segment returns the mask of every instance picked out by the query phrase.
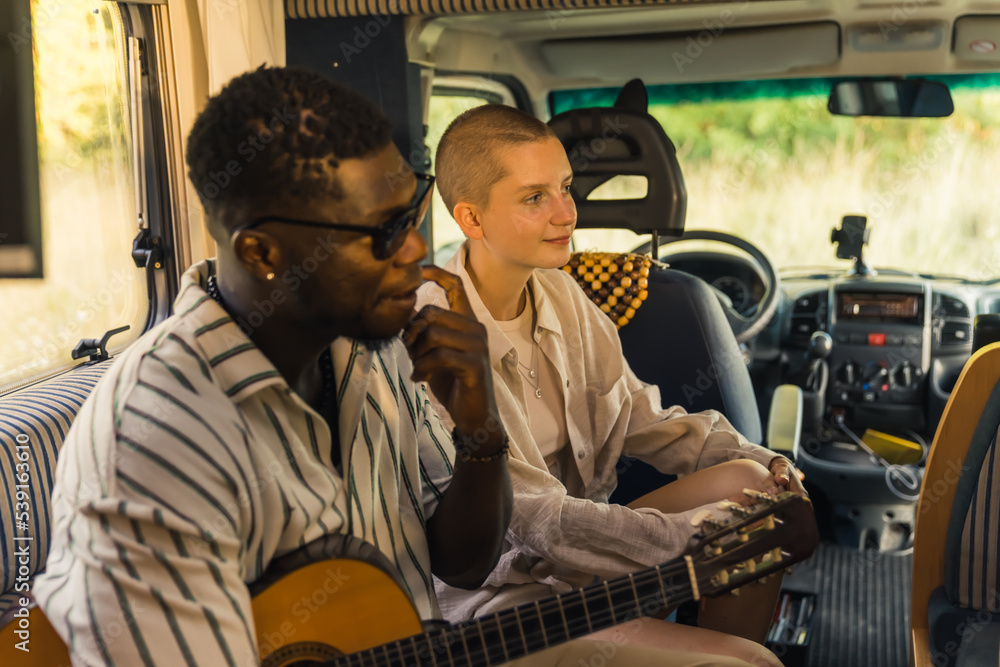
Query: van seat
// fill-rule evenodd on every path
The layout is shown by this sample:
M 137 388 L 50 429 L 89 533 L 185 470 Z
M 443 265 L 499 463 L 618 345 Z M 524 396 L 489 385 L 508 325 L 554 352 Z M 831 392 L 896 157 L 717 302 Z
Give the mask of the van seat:
M 3 564 L 2 594 L 0 598 L 0 616 L 15 604 L 23 592 L 15 590 L 20 565 L 14 551 L 25 545 L 29 552 L 28 575 L 30 579 L 44 567 L 49 548 L 51 509 L 50 499 L 55 479 L 57 456 L 71 424 L 98 381 L 110 366 L 112 359 L 88 366 L 82 365 L 55 377 L 0 397 L 0 520 L 0 534 L 14 538 L 0 540 L 0 558 Z M 18 484 L 29 502 L 27 521 L 22 523 L 24 508 L 16 511 Z M 27 463 L 27 483 L 17 478 L 26 471 L 15 468 L 19 462 Z M 29 537 L 29 540 L 16 541 L 18 537 Z M 18 448 L 19 442 L 27 446 Z

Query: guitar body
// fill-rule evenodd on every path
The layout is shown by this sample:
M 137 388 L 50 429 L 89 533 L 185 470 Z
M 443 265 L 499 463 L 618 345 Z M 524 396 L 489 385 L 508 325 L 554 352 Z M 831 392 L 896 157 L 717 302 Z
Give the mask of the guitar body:
M 10 610 L 0 618 L 0 665 L 8 666 L 49 667 L 71 667 L 71 662 L 68 650 L 61 638 L 38 607 L 33 604 L 28 609 L 27 617 L 15 615 L 21 612 L 22 607 L 16 607 Z M 18 643 L 31 651 L 25 651 L 17 648 Z M 22 644 L 27 639 L 31 640 L 26 644 Z M 30 635 L 24 632 L 30 631 Z
M 409 598 L 393 577 L 372 563 L 348 558 L 317 561 L 289 572 L 253 597 L 252 604 L 258 649 L 263 667 L 288 667 L 300 661 L 323 661 L 382 645 L 423 632 L 422 623 Z
M 296 551 L 273 561 L 266 574 L 250 586 L 258 649 L 262 667 L 287 667 L 300 662 L 323 661 L 382 645 L 423 632 L 422 622 L 394 571 L 380 552 L 369 544 L 348 536 L 331 535 L 323 537 Z M 67 648 L 40 608 L 33 604 L 24 623 L 10 611 L 0 621 L 0 665 L 23 667 L 71 667 L 71 660 Z M 17 634 L 25 625 L 30 631 L 29 653 L 15 647 L 26 636 Z

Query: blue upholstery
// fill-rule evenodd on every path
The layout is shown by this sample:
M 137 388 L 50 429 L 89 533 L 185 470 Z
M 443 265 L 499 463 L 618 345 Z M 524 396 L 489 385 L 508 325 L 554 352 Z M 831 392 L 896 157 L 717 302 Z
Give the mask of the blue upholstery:
M 971 640 L 963 646 L 955 663 L 956 667 L 996 667 L 1000 662 L 1000 623 L 993 623 L 976 629 L 971 635 Z
M 23 544 L 29 544 L 28 575 L 33 576 L 43 568 L 49 549 L 51 505 L 50 499 L 55 479 L 57 456 L 71 424 L 88 396 L 112 362 L 107 361 L 90 366 L 81 366 L 52 379 L 0 397 L 0 485 L 4 489 L 0 499 L 0 534 L 15 537 L 30 537 L 32 540 L 14 541 L 7 539 L 0 541 L 0 558 L 3 564 L 2 596 L 0 600 L 0 616 L 19 596 L 14 589 L 19 565 L 14 556 L 14 549 Z M 20 524 L 25 507 L 16 508 L 18 502 L 28 502 L 27 531 Z M 20 491 L 23 495 L 19 501 L 16 494 Z M 18 442 L 28 445 L 18 449 Z
M 626 358 L 640 379 L 659 385 L 663 407 L 680 406 L 689 412 L 715 409 L 724 414 L 739 432 L 752 442 L 762 442 L 762 427 L 749 371 L 720 304 L 708 284 L 691 274 L 668 269 L 651 270 L 649 277 L 649 297 L 645 306 L 637 310 L 631 322 L 619 331 Z

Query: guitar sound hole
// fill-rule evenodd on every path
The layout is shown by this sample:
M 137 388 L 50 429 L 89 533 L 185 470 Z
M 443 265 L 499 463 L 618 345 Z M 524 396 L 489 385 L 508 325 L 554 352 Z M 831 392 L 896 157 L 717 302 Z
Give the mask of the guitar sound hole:
M 312 667 L 344 655 L 341 651 L 329 645 L 318 642 L 296 642 L 277 649 L 268 655 L 262 660 L 261 667 Z

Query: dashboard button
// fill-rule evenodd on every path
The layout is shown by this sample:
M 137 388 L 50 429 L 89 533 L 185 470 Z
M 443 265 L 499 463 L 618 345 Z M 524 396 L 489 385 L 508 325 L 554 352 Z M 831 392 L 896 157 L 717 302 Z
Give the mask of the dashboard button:
M 868 336 L 867 342 L 869 346 L 884 346 L 886 343 L 886 334 L 882 333 L 869 333 Z
M 903 346 L 903 335 L 899 334 L 886 334 L 885 344 L 891 346 Z
M 876 399 L 876 393 L 873 391 L 865 391 L 863 394 L 863 400 L 866 402 L 874 402 Z
M 867 335 L 864 333 L 850 333 L 850 343 L 860 345 L 866 345 L 868 341 Z
M 850 334 L 847 332 L 835 332 L 834 338 L 836 343 L 846 344 L 850 342 Z
M 918 334 L 908 334 L 904 336 L 904 344 L 911 346 L 922 346 L 923 340 L 922 335 Z

